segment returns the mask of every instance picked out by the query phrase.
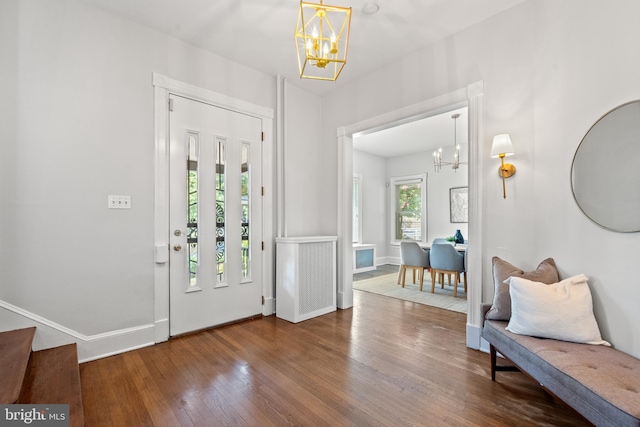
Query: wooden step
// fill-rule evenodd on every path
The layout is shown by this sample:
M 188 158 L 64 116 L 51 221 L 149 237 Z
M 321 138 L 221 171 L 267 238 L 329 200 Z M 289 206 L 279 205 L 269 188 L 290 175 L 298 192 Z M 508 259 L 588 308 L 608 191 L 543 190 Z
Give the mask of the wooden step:
M 67 345 L 41 351 L 33 352 L 31 356 L 18 402 L 22 404 L 69 404 L 70 426 L 84 426 L 84 420 L 79 369 L 76 344 Z
M 32 327 L 18 330 L 4 332 L 0 333 L 0 377 L 2 380 L 0 383 L 0 403 L 5 404 L 14 404 L 18 399 L 29 360 L 31 352 L 33 340 L 36 328 Z

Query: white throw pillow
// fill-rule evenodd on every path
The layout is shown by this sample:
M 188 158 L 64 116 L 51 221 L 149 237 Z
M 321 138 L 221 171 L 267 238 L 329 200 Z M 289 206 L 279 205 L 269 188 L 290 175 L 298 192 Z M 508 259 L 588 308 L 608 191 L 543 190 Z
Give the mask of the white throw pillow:
M 511 318 L 506 329 L 513 333 L 580 343 L 610 346 L 608 342 L 603 340 L 593 313 L 591 294 L 587 282 L 587 278 L 584 273 L 553 284 L 546 284 L 532 281 L 518 277 L 509 277 L 509 281 L 512 310 Z

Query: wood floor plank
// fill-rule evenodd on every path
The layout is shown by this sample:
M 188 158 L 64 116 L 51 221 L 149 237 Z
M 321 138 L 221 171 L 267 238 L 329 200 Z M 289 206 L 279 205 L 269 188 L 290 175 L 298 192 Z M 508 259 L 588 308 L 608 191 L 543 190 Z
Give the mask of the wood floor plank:
M 194 347 L 197 356 L 203 362 L 198 365 L 199 374 L 204 378 L 216 378 L 216 389 L 220 390 L 223 395 L 220 399 L 215 401 L 215 405 L 219 406 L 220 402 L 224 402 L 237 411 L 247 425 L 275 425 L 264 412 L 268 412 L 264 401 L 259 398 L 254 403 L 254 398 L 259 395 L 259 383 L 247 369 L 248 365 L 243 359 L 239 364 L 237 358 L 237 349 L 230 351 L 226 350 L 222 341 L 218 339 L 218 335 L 202 334 Z M 210 360 L 209 352 L 212 348 L 216 349 L 216 353 L 222 355 L 216 361 L 215 365 L 204 363 Z
M 166 400 L 159 389 L 147 367 L 140 353 L 136 352 L 131 352 L 125 360 L 126 365 L 132 379 L 133 384 L 140 394 L 140 398 L 149 415 L 151 422 L 150 424 L 156 426 L 174 426 L 180 423 L 168 406 Z
M 355 407 L 350 395 L 343 392 L 332 384 L 326 382 L 327 375 L 318 376 L 314 373 L 319 370 L 332 371 L 336 364 L 329 357 L 323 357 L 317 352 L 310 352 L 304 356 L 287 359 L 286 364 L 278 363 L 273 367 L 276 371 L 281 370 L 285 372 L 288 380 L 303 388 L 314 390 L 313 398 L 317 400 L 318 409 L 316 413 L 322 416 L 325 421 L 331 425 L 363 425 L 363 422 L 359 422 L 359 418 L 363 420 L 370 420 L 370 418 L 364 411 L 360 411 L 359 417 L 352 423 L 346 421 L 344 416 L 349 410 L 353 411 Z M 265 350 L 253 356 L 266 360 L 278 361 L 277 352 L 282 351 L 276 346 L 269 350 L 270 340 L 266 339 L 262 331 L 250 331 L 242 341 L 247 342 L 259 343 Z M 268 377 L 273 376 L 272 371 L 261 369 L 257 373 Z M 248 350 L 246 355 L 250 359 L 255 352 Z M 252 365 L 254 361 L 248 360 Z M 256 358 L 255 362 L 261 360 Z
M 583 420 L 544 392 L 539 385 L 521 373 L 500 373 L 498 381 L 490 381 L 489 354 L 465 348 L 466 315 L 369 293 L 355 291 L 353 309 L 342 310 L 296 324 L 272 316 L 184 336 L 150 347 L 81 365 L 82 382 L 88 385 L 84 391 L 87 426 L 153 425 L 198 426 L 220 425 L 275 426 L 287 425 L 333 426 L 445 425 L 458 426 L 584 426 Z M 100 418 L 93 414 L 105 410 L 106 405 L 111 416 Z
M 193 396 L 201 407 L 202 413 L 200 418 L 202 421 L 215 418 L 225 425 L 248 425 L 248 421 L 243 417 L 241 411 L 233 405 L 233 395 L 225 380 L 226 369 L 221 369 L 209 363 L 209 358 L 202 354 L 199 348 L 199 343 L 203 338 L 199 334 L 188 341 L 184 340 L 177 341 L 176 345 L 181 345 L 180 352 L 184 364 L 181 364 L 184 376 L 193 391 Z M 202 350 L 209 353 L 221 354 L 214 347 Z M 217 357 L 217 363 L 223 358 Z
M 103 419 L 98 417 L 94 418 L 96 425 L 100 425 L 103 420 L 108 425 L 133 425 L 133 418 L 130 413 L 126 419 L 119 402 L 118 397 L 122 390 L 120 378 L 127 374 L 124 365 L 124 356 L 118 359 L 112 358 L 101 359 L 101 363 L 97 364 L 99 368 L 97 375 L 99 375 L 101 387 L 96 391 L 98 394 L 97 398 L 103 397 L 104 403 L 103 407 L 107 409 L 102 415 Z M 86 365 L 81 365 L 81 377 L 83 372 L 82 368 Z
M 182 396 L 185 390 L 189 389 L 189 385 L 178 368 L 172 363 L 169 352 L 165 351 L 160 352 L 155 351 L 155 347 L 151 347 L 144 350 L 141 354 L 159 391 L 159 396 L 163 398 L 167 404 L 173 415 L 178 421 L 178 425 L 188 427 L 196 426 L 189 416 L 183 404 Z
M 103 394 L 103 387 L 100 374 L 100 364 L 85 364 L 81 365 L 82 377 L 82 387 L 83 405 L 91 407 L 91 411 L 85 411 L 85 426 L 96 425 L 101 423 L 104 425 L 113 425 L 110 418 L 109 409 Z M 108 419 L 103 419 L 108 416 Z

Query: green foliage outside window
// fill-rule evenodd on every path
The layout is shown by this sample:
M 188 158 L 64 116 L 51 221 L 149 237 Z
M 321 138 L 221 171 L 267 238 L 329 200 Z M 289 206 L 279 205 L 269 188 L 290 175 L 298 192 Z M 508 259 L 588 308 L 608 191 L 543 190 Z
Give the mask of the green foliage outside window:
M 422 194 L 421 183 L 411 184 L 396 185 L 396 228 L 395 237 L 399 240 L 422 240 Z

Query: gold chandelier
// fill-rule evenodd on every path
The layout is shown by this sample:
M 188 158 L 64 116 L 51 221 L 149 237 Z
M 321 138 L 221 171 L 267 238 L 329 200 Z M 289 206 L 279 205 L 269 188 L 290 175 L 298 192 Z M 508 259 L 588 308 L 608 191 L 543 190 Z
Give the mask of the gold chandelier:
M 300 1 L 300 9 L 295 34 L 296 48 L 299 66 L 300 78 L 335 81 L 346 63 L 350 26 L 351 8 L 324 5 L 321 0 L 319 5 Z

